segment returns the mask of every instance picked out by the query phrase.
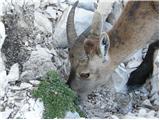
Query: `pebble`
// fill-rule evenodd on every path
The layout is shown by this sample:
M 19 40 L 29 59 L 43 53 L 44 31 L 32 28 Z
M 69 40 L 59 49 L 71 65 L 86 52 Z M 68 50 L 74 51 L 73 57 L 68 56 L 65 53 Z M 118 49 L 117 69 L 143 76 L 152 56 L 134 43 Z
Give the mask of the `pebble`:
M 10 89 L 13 91 L 19 91 L 23 89 L 17 86 L 9 86 L 9 90 Z
M 152 104 L 151 104 L 149 99 L 145 99 L 147 100 L 143 101 L 142 105 L 147 105 L 152 106 Z
M 27 89 L 27 88 L 31 89 L 32 87 L 32 85 L 28 83 L 21 83 L 20 88 L 23 89 Z
M 68 111 L 67 113 L 66 111 L 66 114 L 64 118 L 65 119 L 79 119 L 80 117 L 78 113 L 76 112 L 72 112 Z
M 34 85 L 38 85 L 40 82 L 41 81 L 35 80 L 30 80 L 29 82 Z
M 13 110 L 14 109 L 6 109 L 5 111 L 1 112 L 0 113 L 1 119 L 8 119 Z

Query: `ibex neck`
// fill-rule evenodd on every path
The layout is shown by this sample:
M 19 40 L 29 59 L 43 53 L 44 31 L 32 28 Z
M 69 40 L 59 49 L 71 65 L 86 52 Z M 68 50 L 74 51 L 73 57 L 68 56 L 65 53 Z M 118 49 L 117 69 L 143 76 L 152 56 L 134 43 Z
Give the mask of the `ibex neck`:
M 133 53 L 138 49 L 142 48 L 145 44 L 151 40 L 151 36 L 156 32 L 154 31 L 158 31 L 158 16 L 157 12 L 154 11 L 152 5 L 150 1 L 130 1 L 130 4 L 127 4 L 124 10 L 124 11 L 116 23 L 113 27 L 111 31 L 108 32 L 108 33 L 110 40 L 110 54 L 112 62 L 116 65 L 118 64 L 128 56 Z

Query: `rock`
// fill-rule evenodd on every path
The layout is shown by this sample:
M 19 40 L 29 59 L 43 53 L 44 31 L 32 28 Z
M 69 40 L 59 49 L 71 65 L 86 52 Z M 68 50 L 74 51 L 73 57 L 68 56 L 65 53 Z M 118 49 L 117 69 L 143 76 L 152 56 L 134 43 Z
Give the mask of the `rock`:
M 104 21 L 103 19 L 104 22 L 105 20 L 109 14 L 112 10 L 112 5 L 114 1 L 115 0 L 110 1 L 102 0 L 100 0 L 98 4 L 97 11 L 100 12 L 103 17 Z
M 158 52 L 156 57 L 155 58 L 154 62 L 157 67 L 159 67 L 159 50 L 156 52 Z
M 63 48 L 68 46 L 66 31 L 66 25 L 67 19 L 70 9 L 71 8 L 69 8 L 65 10 L 61 18 L 57 24 L 55 28 L 55 31 L 53 37 L 54 37 L 54 41 L 55 47 L 63 47 Z M 93 14 L 93 12 L 85 10 L 80 8 L 76 8 L 75 21 L 75 26 L 76 32 L 78 36 L 90 25 L 91 25 Z
M 135 50 L 135 52 L 129 56 L 128 56 L 126 60 L 127 62 L 132 61 L 142 61 L 142 49 L 138 49 L 140 50 Z
M 131 61 L 129 61 L 126 67 L 128 69 L 136 69 L 136 67 L 138 67 L 141 63 L 143 61 L 139 60 L 141 61 L 135 60 Z
M 70 112 L 66 112 L 66 114 L 64 118 L 65 119 L 79 119 L 80 117 L 78 113 L 76 112 L 72 112 L 68 111 Z
M 114 119 L 119 119 L 118 116 L 114 115 L 112 115 L 111 118 Z
M 24 104 L 23 106 L 18 112 L 15 116 L 14 118 L 29 119 L 34 119 L 32 118 L 38 119 L 36 118 L 41 119 L 42 117 L 42 116 L 44 108 L 43 103 L 38 99 L 36 102 L 35 100 L 31 98 L 31 99 L 28 100 L 28 103 Z
M 151 103 L 155 105 L 159 105 L 159 94 L 158 93 L 154 93 L 154 95 L 153 93 L 150 99 Z
M 8 119 L 13 110 L 14 109 L 8 109 L 2 112 L 0 112 L 1 119 Z
M 42 115 L 44 109 L 44 106 L 42 100 L 38 99 L 37 99 L 35 103 L 34 110 L 40 113 L 39 115 L 43 116 Z
M 4 42 L 6 36 L 5 31 L 5 27 L 3 23 L 2 21 L 1 23 L 1 17 L 0 20 L 0 49 L 1 49 Z
M 112 26 L 110 23 L 106 22 L 104 22 L 102 31 L 107 32 L 110 30 L 111 30 Z
M 51 6 L 47 7 L 48 8 L 44 11 L 49 15 L 49 19 L 50 18 L 56 19 L 57 17 L 56 13 L 58 12 L 52 8 L 54 7 L 49 7 Z
M 156 58 L 154 61 L 154 66 L 152 78 L 150 79 L 151 83 L 151 88 L 152 88 L 150 92 L 151 92 L 151 100 L 153 104 L 158 105 L 159 105 L 159 62 L 157 58 L 160 56 L 158 54 Z
M 41 82 L 37 80 L 31 80 L 29 81 L 32 85 L 36 85 L 35 86 L 39 84 Z
M 0 71 L 0 98 L 4 96 L 5 93 L 8 86 L 8 82 L 6 78 L 6 71 L 2 71 L 1 73 Z
M 31 89 L 32 87 L 32 85 L 28 83 L 21 83 L 20 88 L 23 89 Z
M 12 65 L 8 75 L 7 78 L 9 83 L 10 82 L 17 81 L 19 78 L 19 66 L 17 62 L 16 64 Z
M 0 72 L 1 72 L 5 71 L 5 67 L 4 62 L 2 58 L 1 51 L 0 52 Z
M 107 86 L 100 86 L 96 88 L 92 93 L 87 96 L 89 97 L 81 102 L 80 106 L 85 113 L 86 113 L 88 119 L 89 118 L 107 118 L 105 117 L 110 116 L 109 113 L 115 110 L 115 105 L 113 101 L 114 99 L 113 91 L 107 88 L 105 87 Z M 103 108 L 105 109 L 102 109 Z
M 30 51 L 28 51 L 26 45 L 25 47 L 25 42 L 30 40 L 34 35 L 33 34 L 33 29 L 32 31 L 33 25 L 33 16 L 27 12 L 24 13 L 22 17 L 19 13 L 18 15 L 14 9 L 13 11 L 14 13 L 9 14 L 5 14 L 5 17 L 4 15 L 3 19 L 5 26 L 7 36 L 5 40 L 1 50 L 2 52 L 5 56 L 5 65 L 7 72 L 9 71 L 11 66 L 16 63 L 18 63 L 20 68 L 20 73 L 21 71 L 23 66 L 22 65 L 28 58 L 30 54 Z M 18 22 L 22 20 L 21 19 L 23 16 L 26 20 L 26 24 L 29 25 L 29 28 L 26 29 L 26 28 L 19 26 Z M 29 12 L 31 12 L 30 10 Z
M 116 103 L 116 108 L 119 110 L 117 111 L 123 114 L 126 114 L 132 110 L 132 104 L 131 100 L 132 102 L 130 95 L 128 94 L 118 92 L 118 93 L 115 94 L 115 99 L 114 100 Z
M 155 118 L 155 116 L 156 112 L 152 110 L 147 113 L 147 118 Z
M 118 68 L 116 68 L 112 75 L 112 79 L 114 82 L 114 87 L 116 91 L 116 92 L 125 91 L 126 90 L 126 86 L 125 86 L 128 79 L 128 73 L 124 67 L 124 64 L 123 67 L 119 65 Z
M 79 7 L 87 10 L 94 11 L 95 11 L 96 7 L 97 9 L 97 4 L 96 0 L 79 0 L 78 8 Z M 68 0 L 67 2 L 70 4 L 74 4 L 76 0 Z
M 4 6 L 5 0 L 1 0 L 0 5 L 0 17 L 3 16 L 4 14 Z M 2 18 L 0 18 L 0 19 L 1 19 Z
M 150 100 L 146 99 L 147 100 L 143 101 L 142 105 L 145 105 L 152 106 L 152 103 L 151 105 Z
M 138 115 L 142 117 L 145 117 L 147 112 L 146 109 L 143 108 L 142 107 L 139 111 Z
M 13 91 L 19 91 L 23 89 L 17 86 L 9 86 L 9 90 L 10 89 Z
M 4 61 L 3 63 L 2 56 L 1 49 L 4 42 L 6 36 L 5 31 L 5 27 L 3 23 L 2 21 L 1 23 L 1 17 L 0 20 L 0 72 L 5 70 Z M 0 7 L 0 9 L 1 9 L 1 8 Z M 0 12 L 1 12 L 1 11 L 0 10 Z
M 21 75 L 21 79 L 23 79 L 25 81 L 36 79 L 41 77 L 47 73 L 48 71 L 52 70 L 56 70 L 56 68 L 54 64 L 53 65 L 51 58 L 52 60 L 52 54 L 50 54 L 50 51 L 46 48 L 42 48 L 42 47 L 37 45 L 36 47 L 36 51 L 32 51 L 31 55 L 29 59 L 26 63 L 24 63 L 23 67 L 23 71 L 24 71 Z
M 53 28 L 52 30 L 52 24 L 50 20 L 49 22 L 49 19 L 43 14 L 37 11 L 35 11 L 34 14 L 35 18 L 34 23 L 34 25 L 42 31 L 44 32 L 51 33 L 52 34 L 53 30 L 52 32 Z
M 39 7 L 43 8 L 49 5 L 54 5 L 58 6 L 58 5 L 61 0 L 42 0 L 44 1 L 40 1 L 40 7 L 39 5 Z M 39 2 L 39 1 L 35 0 L 35 2 Z M 37 3 L 35 3 L 35 4 L 36 4 Z
M 122 8 L 122 3 L 119 1 L 115 1 L 112 6 L 112 10 L 110 14 L 108 15 L 107 22 L 111 23 L 113 25 L 117 20 L 122 12 L 123 6 Z
M 60 3 L 60 8 L 62 11 L 66 11 L 64 10 L 66 9 L 70 6 L 68 4 L 64 3 Z

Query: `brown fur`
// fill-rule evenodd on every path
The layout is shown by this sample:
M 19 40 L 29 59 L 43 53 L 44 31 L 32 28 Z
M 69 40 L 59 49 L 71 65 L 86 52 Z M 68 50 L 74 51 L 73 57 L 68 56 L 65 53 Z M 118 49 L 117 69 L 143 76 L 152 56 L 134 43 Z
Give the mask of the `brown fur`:
M 123 12 L 116 23 L 115 24 L 113 28 L 107 33 L 110 39 L 110 44 L 109 53 L 111 60 L 107 64 L 103 64 L 101 59 L 99 56 L 99 36 L 89 36 L 89 38 L 85 40 L 84 44 L 84 48 L 86 53 L 89 57 L 89 59 L 85 61 L 81 62 L 79 61 L 78 67 L 76 69 L 75 77 L 72 81 L 71 83 L 71 87 L 77 91 L 80 95 L 84 93 L 87 93 L 94 89 L 97 85 L 108 83 L 106 84 L 109 88 L 113 86 L 113 82 L 110 77 L 115 68 L 127 57 L 138 49 L 143 47 L 147 42 L 151 43 L 151 37 L 152 37 L 154 33 L 158 31 L 159 22 L 158 17 L 157 6 L 159 6 L 158 2 L 148 1 L 129 1 L 123 11 Z M 87 78 L 82 78 L 81 75 L 82 75 Z M 82 47 L 81 49 L 83 49 L 83 45 Z M 80 49 L 77 50 L 79 50 L 80 53 Z M 76 47 L 75 50 L 76 52 Z M 70 61 L 73 62 L 75 61 Z M 84 74 L 86 73 L 87 75 Z
M 108 34 L 110 39 L 110 54 L 113 62 L 115 62 L 115 66 L 124 60 L 128 55 L 129 55 L 136 51 L 135 50 L 140 48 L 144 46 L 145 44 L 149 42 L 152 43 L 151 38 L 154 33 L 158 31 L 158 14 L 154 8 L 153 6 L 153 2 L 149 1 L 130 1 L 126 6 L 122 14 L 117 22 L 112 29 Z M 154 2 L 157 3 L 159 2 Z M 117 51 L 118 49 L 118 53 Z

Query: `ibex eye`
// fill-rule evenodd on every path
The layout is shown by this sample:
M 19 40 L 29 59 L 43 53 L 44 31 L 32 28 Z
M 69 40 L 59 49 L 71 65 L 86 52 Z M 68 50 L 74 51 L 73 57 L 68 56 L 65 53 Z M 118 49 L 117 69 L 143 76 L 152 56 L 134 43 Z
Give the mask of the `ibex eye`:
M 106 42 L 105 37 L 102 41 L 102 44 L 105 45 L 106 45 Z

